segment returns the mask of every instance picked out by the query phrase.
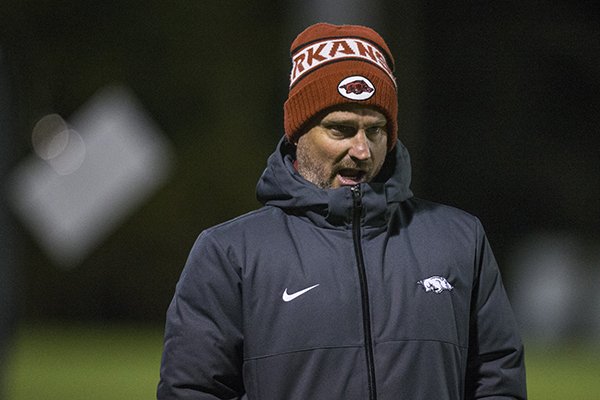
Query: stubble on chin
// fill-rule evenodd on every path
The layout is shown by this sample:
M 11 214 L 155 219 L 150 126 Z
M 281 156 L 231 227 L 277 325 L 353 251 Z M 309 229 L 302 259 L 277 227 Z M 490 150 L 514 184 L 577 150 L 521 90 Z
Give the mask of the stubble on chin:
M 315 150 L 307 143 L 298 143 L 296 149 L 297 171 L 303 178 L 322 189 L 331 189 L 335 175 L 332 176 L 332 170 L 330 165 L 328 172 L 320 161 L 314 156 Z
M 299 174 L 305 179 L 322 189 L 330 189 L 332 186 L 333 178 L 330 173 L 328 173 L 314 161 L 310 155 L 304 152 L 300 152 L 297 156 L 297 169 Z

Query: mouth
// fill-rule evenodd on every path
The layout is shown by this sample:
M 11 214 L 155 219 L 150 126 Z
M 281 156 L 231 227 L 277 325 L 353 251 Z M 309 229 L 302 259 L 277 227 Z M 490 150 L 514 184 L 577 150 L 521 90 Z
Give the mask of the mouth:
M 336 176 L 341 186 L 352 186 L 364 182 L 367 176 L 367 172 L 362 170 L 346 168 L 338 171 Z

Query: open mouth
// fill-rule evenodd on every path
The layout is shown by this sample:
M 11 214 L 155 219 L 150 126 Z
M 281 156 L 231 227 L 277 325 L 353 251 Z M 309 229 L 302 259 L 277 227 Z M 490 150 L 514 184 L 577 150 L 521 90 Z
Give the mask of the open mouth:
M 346 185 L 355 185 L 364 182 L 367 174 L 365 171 L 354 169 L 342 169 L 337 172 L 337 177 L 341 185 L 345 186 Z

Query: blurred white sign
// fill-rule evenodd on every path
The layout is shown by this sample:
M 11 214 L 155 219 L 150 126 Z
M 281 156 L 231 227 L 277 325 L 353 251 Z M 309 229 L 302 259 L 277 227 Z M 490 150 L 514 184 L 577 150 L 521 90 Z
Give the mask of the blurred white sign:
M 36 154 L 23 161 L 9 177 L 8 196 L 14 209 L 49 256 L 62 266 L 71 267 L 81 262 L 129 214 L 160 186 L 165 182 L 171 167 L 172 148 L 159 129 L 132 94 L 123 87 L 108 87 L 99 92 L 66 121 L 56 114 L 47 115 L 37 123 L 32 134 L 32 143 Z

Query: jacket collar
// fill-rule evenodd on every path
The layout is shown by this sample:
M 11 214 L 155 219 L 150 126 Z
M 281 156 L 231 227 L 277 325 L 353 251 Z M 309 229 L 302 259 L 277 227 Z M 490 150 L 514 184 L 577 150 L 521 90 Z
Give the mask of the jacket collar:
M 280 140 L 276 149 L 267 162 L 267 166 L 258 182 L 256 192 L 258 199 L 262 204 L 282 208 L 285 212 L 308 218 L 319 226 L 332 228 L 349 225 L 352 219 L 353 200 L 350 186 L 324 190 L 305 180 L 294 168 L 295 147 L 284 138 Z M 410 186 L 411 173 L 409 156 L 406 148 L 398 141 L 394 149 L 388 154 L 381 173 L 371 182 L 361 184 L 363 210 L 362 221 L 366 226 L 379 226 L 385 224 L 392 209 L 401 202 L 413 196 Z

